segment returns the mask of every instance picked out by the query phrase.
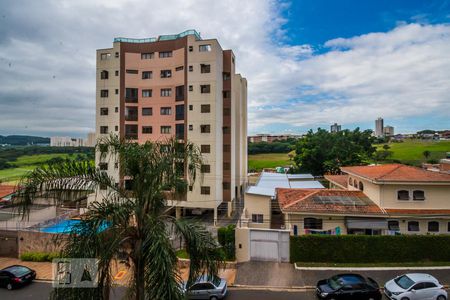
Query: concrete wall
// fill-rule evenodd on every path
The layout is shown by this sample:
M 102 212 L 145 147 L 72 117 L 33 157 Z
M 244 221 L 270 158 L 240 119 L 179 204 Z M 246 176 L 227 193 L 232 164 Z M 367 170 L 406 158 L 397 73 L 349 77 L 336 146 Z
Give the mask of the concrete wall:
M 22 216 L 17 214 L 16 216 L 8 220 L 0 222 L 0 229 L 9 230 L 16 230 L 26 228 L 37 224 L 47 220 L 55 218 L 57 215 L 55 206 L 50 206 L 45 208 L 39 209 L 32 209 L 29 214 L 27 218 L 23 219 Z
M 235 233 L 236 256 L 237 263 L 238 262 L 242 262 L 249 261 L 250 259 L 250 229 L 248 228 L 236 228 Z
M 60 251 L 63 245 L 60 240 L 59 244 L 55 239 L 56 234 L 47 233 L 30 231 L 18 231 L 18 252 L 19 258 L 22 253 L 28 252 L 56 252 Z
M 0 257 L 18 257 L 18 235 L 17 231 L 4 230 L 0 230 Z

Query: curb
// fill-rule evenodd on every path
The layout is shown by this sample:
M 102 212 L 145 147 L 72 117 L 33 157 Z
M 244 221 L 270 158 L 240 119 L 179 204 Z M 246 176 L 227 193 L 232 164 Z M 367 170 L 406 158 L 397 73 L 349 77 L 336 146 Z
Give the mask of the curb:
M 296 262 L 293 267 L 297 270 L 312 271 L 386 271 L 409 270 L 450 270 L 450 266 L 438 266 L 432 267 L 434 266 L 426 267 L 298 267 Z
M 281 291 L 301 291 L 314 290 L 317 288 L 314 286 L 269 286 L 249 285 L 245 285 L 235 284 L 231 286 L 228 287 L 232 289 L 253 290 L 262 290 Z
M 53 281 L 48 279 L 35 279 L 32 281 L 36 282 L 49 283 L 53 283 Z

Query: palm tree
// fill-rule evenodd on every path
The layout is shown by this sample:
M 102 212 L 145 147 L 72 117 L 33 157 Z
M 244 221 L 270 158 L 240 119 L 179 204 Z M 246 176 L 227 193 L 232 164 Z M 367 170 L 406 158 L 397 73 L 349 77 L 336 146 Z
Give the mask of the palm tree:
M 112 136 L 100 141 L 98 149 L 103 159 L 110 159 L 119 164 L 122 174 L 131 179 L 128 191 L 121 185 L 117 185 L 113 179 L 87 161 L 72 161 L 40 167 L 32 172 L 22 180 L 20 192 L 17 197 L 22 213 L 26 215 L 31 204 L 43 197 L 58 205 L 69 199 L 77 199 L 95 191 L 101 200 L 92 203 L 79 226 L 69 234 L 57 236 L 57 240 L 63 244 L 62 256 L 66 257 L 81 258 L 97 258 L 99 268 L 98 289 L 79 289 L 61 288 L 53 290 L 52 295 L 54 299 L 79 299 L 83 298 L 108 299 L 112 282 L 111 265 L 118 257 L 125 258 L 132 273 L 127 292 L 132 299 L 184 299 L 180 288 L 181 278 L 178 272 L 176 252 L 171 243 L 170 236 L 172 232 L 184 239 L 187 252 L 190 256 L 189 284 L 202 274 L 216 276 L 222 262 L 222 252 L 215 240 L 203 225 L 183 220 L 178 220 L 170 215 L 165 198 L 181 200 L 187 190 L 187 186 L 193 184 L 202 161 L 200 152 L 197 147 L 189 143 L 180 144 L 174 139 L 163 142 L 149 142 L 142 144 L 127 142 Z

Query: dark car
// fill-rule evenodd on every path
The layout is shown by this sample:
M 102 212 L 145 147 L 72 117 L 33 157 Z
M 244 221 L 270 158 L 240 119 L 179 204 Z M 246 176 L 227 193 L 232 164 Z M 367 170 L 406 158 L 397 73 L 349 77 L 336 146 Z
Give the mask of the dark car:
M 5 287 L 9 290 L 19 287 L 32 282 L 36 277 L 36 273 L 35 271 L 24 266 L 18 265 L 13 265 L 0 270 L 0 286 Z
M 378 284 L 371 278 L 364 278 L 363 276 L 356 274 L 339 274 L 327 279 L 321 280 L 317 283 L 316 294 L 319 299 L 336 300 L 341 299 L 350 300 L 354 299 L 361 300 L 380 300 L 382 297 Z

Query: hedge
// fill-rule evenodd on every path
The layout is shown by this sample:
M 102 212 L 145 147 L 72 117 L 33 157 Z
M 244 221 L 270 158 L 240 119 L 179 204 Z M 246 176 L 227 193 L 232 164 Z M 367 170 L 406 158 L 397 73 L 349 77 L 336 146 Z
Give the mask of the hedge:
M 54 258 L 58 258 L 61 256 L 57 253 L 35 252 L 26 252 L 22 254 L 21 253 L 20 259 L 23 261 L 43 262 L 51 262 Z
M 317 262 L 340 263 L 366 263 L 389 262 L 439 261 L 450 261 L 450 235 L 410 235 L 388 236 L 346 235 L 334 236 L 312 235 L 307 235 L 303 236 L 290 236 L 290 260 L 292 263 L 297 262 Z
M 227 225 L 229 226 L 219 228 L 218 231 L 218 240 L 224 252 L 225 260 L 235 260 L 235 225 Z

